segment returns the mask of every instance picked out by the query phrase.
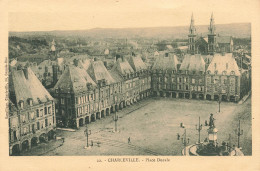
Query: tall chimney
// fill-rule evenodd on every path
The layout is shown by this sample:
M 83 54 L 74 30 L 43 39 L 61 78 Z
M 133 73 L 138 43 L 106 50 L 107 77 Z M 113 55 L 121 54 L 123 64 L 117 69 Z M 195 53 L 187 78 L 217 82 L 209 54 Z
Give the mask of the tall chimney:
M 26 79 L 28 79 L 28 68 L 26 66 L 24 69 L 23 67 L 23 72 Z

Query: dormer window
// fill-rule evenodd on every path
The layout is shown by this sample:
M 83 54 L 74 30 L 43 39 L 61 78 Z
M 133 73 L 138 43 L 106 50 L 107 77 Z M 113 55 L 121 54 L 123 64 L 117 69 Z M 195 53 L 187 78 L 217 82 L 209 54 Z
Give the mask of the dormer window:
M 19 103 L 20 108 L 23 109 L 24 108 L 24 104 L 23 100 L 20 100 Z
M 224 70 L 222 74 L 225 75 L 226 75 L 227 72 L 225 71 Z
M 235 75 L 235 72 L 233 71 L 231 71 L 231 75 Z
M 214 73 L 215 73 L 216 76 L 218 73 L 217 69 Z
M 206 72 L 209 74 L 211 74 L 211 71 L 209 70 Z
M 33 102 L 32 98 L 29 98 L 28 101 L 29 106 L 33 106 Z

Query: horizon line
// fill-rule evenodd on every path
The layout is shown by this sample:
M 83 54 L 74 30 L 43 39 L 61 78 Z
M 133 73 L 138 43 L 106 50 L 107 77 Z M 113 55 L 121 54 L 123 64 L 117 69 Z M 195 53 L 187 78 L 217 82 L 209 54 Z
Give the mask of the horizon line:
M 75 30 L 76 29 L 60 30 L 40 30 L 24 31 L 8 31 L 10 34 L 10 32 L 17 33 L 35 32 L 47 32 L 64 31 L 83 31 L 97 29 L 133 29 L 150 28 L 159 28 L 176 27 L 187 27 L 185 26 L 189 27 L 189 25 L 181 25 L 179 26 L 152 26 L 148 27 L 150 26 L 142 27 L 121 27 L 123 28 L 117 27 L 97 27 L 81 29 L 77 29 Z M 216 24 L 214 25 L 220 25 L 237 24 L 250 24 L 251 26 L 251 22 L 234 22 L 230 23 Z M 203 24 L 199 25 L 195 25 L 195 27 L 198 26 L 207 26 L 206 24 Z

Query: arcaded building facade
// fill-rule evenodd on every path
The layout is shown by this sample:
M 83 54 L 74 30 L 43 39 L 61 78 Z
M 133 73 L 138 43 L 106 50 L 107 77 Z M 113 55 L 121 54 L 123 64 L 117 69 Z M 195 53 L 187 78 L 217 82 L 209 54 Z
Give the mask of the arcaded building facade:
M 9 92 L 10 101 L 9 104 L 9 135 L 10 155 L 17 155 L 21 151 L 27 150 L 41 142 L 47 141 L 51 139 L 55 138 L 56 119 L 55 114 L 55 105 L 52 97 L 49 93 L 34 74 L 30 68 L 11 70 L 10 78 L 9 85 L 10 83 Z

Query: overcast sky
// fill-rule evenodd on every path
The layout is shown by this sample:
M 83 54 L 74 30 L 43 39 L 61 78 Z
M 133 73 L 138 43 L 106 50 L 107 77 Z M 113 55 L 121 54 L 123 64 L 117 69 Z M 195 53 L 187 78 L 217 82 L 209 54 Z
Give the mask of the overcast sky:
M 173 26 L 178 26 L 189 25 L 192 12 L 193 12 L 196 25 L 208 25 L 211 14 L 213 11 L 216 24 L 235 23 L 250 22 L 260 4 L 259 0 L 203 0 L 185 0 L 187 1 L 179 0 L 72 0 L 12 0 L 9 4 L 9 31 L 39 31 L 62 30 L 80 30 L 94 28 L 115 28 L 138 27 L 150 27 Z

